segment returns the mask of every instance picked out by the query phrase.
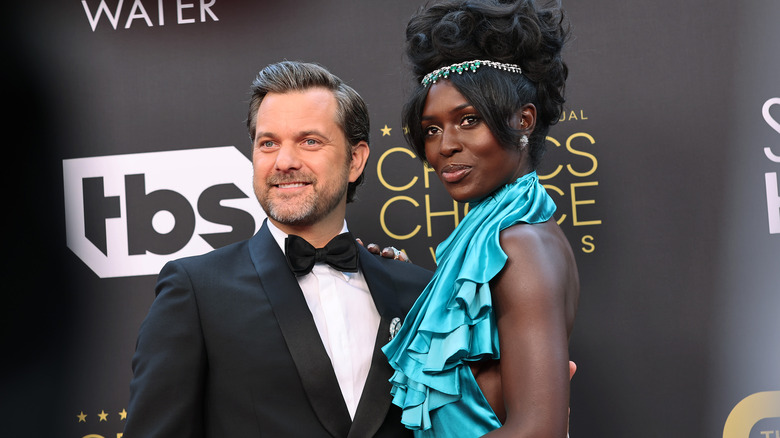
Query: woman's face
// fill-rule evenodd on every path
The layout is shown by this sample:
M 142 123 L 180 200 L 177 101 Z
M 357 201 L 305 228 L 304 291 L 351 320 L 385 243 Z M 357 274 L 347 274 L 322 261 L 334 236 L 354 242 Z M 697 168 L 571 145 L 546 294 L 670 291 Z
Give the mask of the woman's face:
M 518 147 L 505 148 L 499 143 L 479 113 L 448 80 L 441 80 L 431 86 L 423 109 L 421 125 L 424 138 L 426 159 L 433 168 L 452 198 L 460 202 L 467 202 L 480 200 L 502 186 L 517 179 L 525 173 L 525 153 Z

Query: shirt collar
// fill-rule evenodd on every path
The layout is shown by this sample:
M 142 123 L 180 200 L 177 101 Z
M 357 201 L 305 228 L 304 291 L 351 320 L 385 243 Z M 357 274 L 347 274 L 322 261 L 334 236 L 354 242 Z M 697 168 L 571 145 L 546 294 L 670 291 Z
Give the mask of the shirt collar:
M 266 223 L 272 236 L 284 254 L 286 255 L 285 246 L 285 239 L 287 238 L 288 234 L 281 230 L 277 227 L 270 221 L 266 219 Z M 323 265 L 335 273 L 341 274 L 345 280 L 349 282 L 353 277 L 357 273 L 343 272 L 339 271 L 332 268 L 329 266 Z M 346 220 L 345 220 L 340 234 L 348 231 Z M 311 272 L 300 278 L 302 278 L 312 274 Z M 317 266 L 315 264 L 315 269 Z
M 269 220 L 266 217 L 266 223 L 272 236 L 284 254 L 286 255 L 285 246 L 285 239 L 287 238 L 288 234 L 283 231 L 276 226 Z M 344 233 L 349 231 L 345 219 L 340 234 Z

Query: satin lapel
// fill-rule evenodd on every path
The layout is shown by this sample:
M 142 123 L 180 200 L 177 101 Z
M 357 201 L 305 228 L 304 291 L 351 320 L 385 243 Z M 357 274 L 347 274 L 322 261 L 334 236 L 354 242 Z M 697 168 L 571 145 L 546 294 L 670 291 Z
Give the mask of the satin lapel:
M 281 250 L 264 224 L 259 232 L 249 241 L 250 255 L 259 276 L 263 290 L 268 297 L 290 353 L 297 369 L 306 393 L 313 409 L 323 425 L 334 437 L 346 437 L 352 423 L 329 358 L 321 340 L 315 324 L 299 286 L 288 266 Z M 295 421 L 293 412 L 290 420 Z
M 381 318 L 374 349 L 371 366 L 349 435 L 350 438 L 368 437 L 374 436 L 386 418 L 391 404 L 390 385 L 389 380 L 393 372 L 384 354 L 381 349 L 389 340 L 391 320 L 395 317 L 402 318 L 406 315 L 401 314 L 401 306 L 397 299 L 392 278 L 380 263 L 364 248 L 360 247 L 360 266 L 370 290 L 374 301 Z

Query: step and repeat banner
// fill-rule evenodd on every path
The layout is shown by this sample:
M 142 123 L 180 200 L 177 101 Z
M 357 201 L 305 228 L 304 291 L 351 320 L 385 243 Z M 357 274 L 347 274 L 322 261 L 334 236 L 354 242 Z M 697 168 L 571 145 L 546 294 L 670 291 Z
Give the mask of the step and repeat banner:
M 208 251 L 253 235 L 265 218 L 252 193 L 250 145 L 244 124 L 250 83 L 262 66 L 285 59 L 320 62 L 355 88 L 367 100 L 372 118 L 371 156 L 364 185 L 347 213 L 351 230 L 364 241 L 403 248 L 415 263 L 434 269 L 434 249 L 468 212 L 465 205 L 452 202 L 434 175 L 404 143 L 399 113 L 410 84 L 402 51 L 405 23 L 422 1 L 58 0 L 32 0 L 3 6 L 3 53 L 5 152 L 6 237 L 0 342 L 3 354 L 0 393 L 0 435 L 24 437 L 113 438 L 123 436 L 136 333 L 153 299 L 157 272 L 167 260 Z M 774 1 L 696 0 L 674 4 L 628 0 L 597 0 L 588 2 L 563 1 L 573 26 L 573 38 L 565 53 L 570 67 L 567 108 L 548 138 L 548 152 L 538 173 L 558 206 L 556 216 L 576 253 L 581 279 L 581 302 L 570 351 L 579 368 L 571 387 L 571 433 L 573 437 L 780 437 L 780 44 L 780 3 Z

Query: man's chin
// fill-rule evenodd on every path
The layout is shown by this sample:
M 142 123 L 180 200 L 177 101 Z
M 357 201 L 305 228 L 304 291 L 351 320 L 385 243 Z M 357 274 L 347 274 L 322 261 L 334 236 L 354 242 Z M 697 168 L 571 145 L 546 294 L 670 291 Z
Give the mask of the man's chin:
M 270 209 L 265 212 L 271 219 L 278 223 L 290 226 L 308 226 L 316 223 L 318 218 L 310 212 L 303 214 L 299 211 L 292 212 L 288 211 L 280 211 L 280 209 Z

